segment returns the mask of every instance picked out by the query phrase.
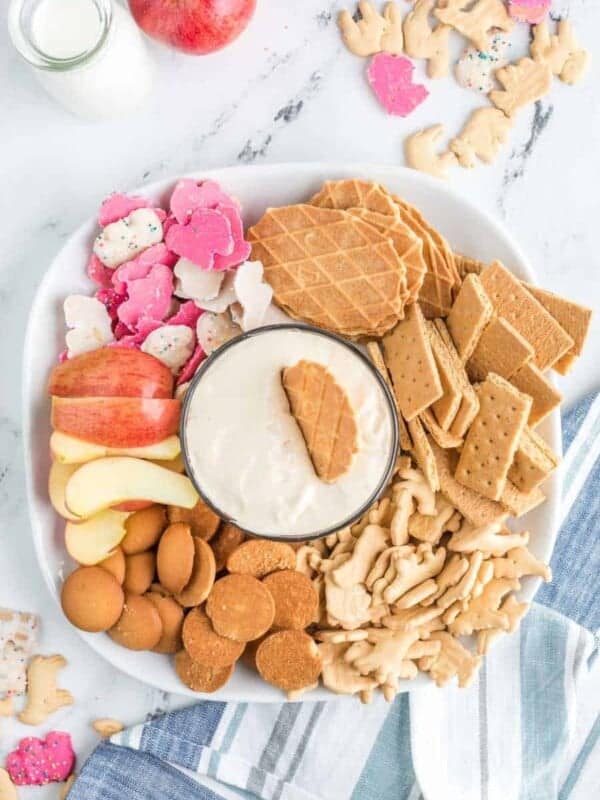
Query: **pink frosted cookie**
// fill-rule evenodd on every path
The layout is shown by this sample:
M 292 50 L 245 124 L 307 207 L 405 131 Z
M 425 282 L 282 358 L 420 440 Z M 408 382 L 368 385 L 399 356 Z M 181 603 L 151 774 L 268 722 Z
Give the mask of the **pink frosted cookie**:
M 202 208 L 198 208 L 191 215 L 189 221 L 184 225 L 179 223 L 172 225 L 169 229 L 166 236 L 166 243 L 168 248 L 178 255 L 187 259 L 201 268 L 208 270 L 215 268 L 215 255 L 227 256 L 233 253 L 235 243 L 228 217 L 219 210 Z
M 140 319 L 145 318 L 161 321 L 165 318 L 170 308 L 173 289 L 173 274 L 170 268 L 162 264 L 156 264 L 150 267 L 145 275 L 127 282 L 128 299 L 117 308 L 118 319 L 134 331 L 137 327 Z
M 87 269 L 87 274 L 89 278 L 101 288 L 110 288 L 112 285 L 112 281 L 113 271 L 107 267 L 100 261 L 96 255 L 92 253 L 88 262 Z
M 219 204 L 216 209 L 228 219 L 233 239 L 233 248 L 230 254 L 226 255 L 215 254 L 213 269 L 217 271 L 223 271 L 237 266 L 245 261 L 249 256 L 251 251 L 251 247 L 249 243 L 245 241 L 243 224 L 239 210 L 237 207 L 230 205 L 224 206 Z
M 204 313 L 193 301 L 188 301 L 181 304 L 175 314 L 167 319 L 167 325 L 185 325 L 193 329 L 195 329 L 199 317 Z
M 17 749 L 8 755 L 6 761 L 6 768 L 12 780 L 15 785 L 43 785 L 53 782 L 64 782 L 73 771 L 75 763 L 75 754 L 73 749 L 70 735 L 62 732 L 51 732 L 43 739 L 32 737 L 25 738 L 20 741 Z
M 151 206 L 150 202 L 144 198 L 139 196 L 132 196 L 115 192 L 107 197 L 102 203 L 99 211 L 98 220 L 100 226 L 104 227 L 114 222 L 128 216 L 131 212 L 141 208 L 146 208 Z
M 375 55 L 372 59 L 368 69 L 368 80 L 382 106 L 390 114 L 406 117 L 428 97 L 429 93 L 425 86 L 413 83 L 412 79 L 414 66 L 409 59 L 388 54 L 383 52 Z
M 177 182 L 170 200 L 170 206 L 171 212 L 177 222 L 184 225 L 189 219 L 194 211 L 199 208 L 206 208 L 213 209 L 219 206 L 229 206 L 237 208 L 238 204 L 234 199 L 222 191 L 218 183 L 208 180 L 199 184 L 193 180 L 184 178 Z
M 509 13 L 511 17 L 520 22 L 526 22 L 530 24 L 537 24 L 543 20 L 547 15 L 551 5 L 551 0 L 509 0 Z
M 186 363 L 184 364 L 177 380 L 177 385 L 179 386 L 191 380 L 201 363 L 206 359 L 207 355 L 200 344 L 197 344 L 195 349 L 192 355 Z
M 121 293 L 111 288 L 102 288 L 97 291 L 95 296 L 97 300 L 104 304 L 108 312 L 109 316 L 113 322 L 117 321 L 118 317 L 117 313 L 120 306 L 127 298 L 125 291 Z

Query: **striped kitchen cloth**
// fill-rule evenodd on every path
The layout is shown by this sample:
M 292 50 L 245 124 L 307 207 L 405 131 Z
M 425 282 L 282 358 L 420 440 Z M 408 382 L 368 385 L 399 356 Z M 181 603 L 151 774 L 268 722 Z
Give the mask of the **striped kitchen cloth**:
M 82 769 L 68 800 L 214 800 L 234 798 L 264 798 L 268 800 L 595 800 L 600 797 L 600 672 L 596 634 L 600 625 L 600 398 L 588 397 L 563 416 L 564 474 L 564 518 L 552 561 L 554 583 L 541 589 L 518 634 L 504 637 L 493 647 L 475 683 L 468 690 L 427 688 L 397 697 L 391 708 L 380 698 L 367 707 L 349 699 L 295 704 L 258 704 L 203 702 L 132 728 L 99 745 Z

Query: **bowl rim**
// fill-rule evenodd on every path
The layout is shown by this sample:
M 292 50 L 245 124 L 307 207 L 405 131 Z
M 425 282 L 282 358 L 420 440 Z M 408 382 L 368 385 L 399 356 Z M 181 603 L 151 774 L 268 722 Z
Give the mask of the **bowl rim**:
M 323 538 L 355 523 L 376 503 L 388 486 L 393 474 L 397 460 L 399 444 L 399 424 L 396 406 L 392 391 L 379 371 L 373 363 L 357 344 L 333 332 L 311 325 L 298 322 L 289 322 L 264 326 L 250 330 L 225 342 L 204 360 L 194 375 L 185 393 L 181 411 L 179 434 L 185 473 L 191 481 L 203 502 L 218 516 L 227 523 L 234 525 L 251 537 L 259 538 L 282 542 L 293 542 L 312 541 Z M 374 490 L 355 512 L 333 525 L 313 533 L 283 535 L 278 533 L 255 531 L 240 525 L 237 520 L 222 509 L 203 491 L 194 474 L 185 433 L 191 406 L 196 388 L 218 359 L 230 350 L 250 339 L 277 331 L 287 331 L 307 333 L 327 338 L 341 345 L 359 359 L 373 376 L 382 390 L 392 427 L 391 446 L 385 469 Z

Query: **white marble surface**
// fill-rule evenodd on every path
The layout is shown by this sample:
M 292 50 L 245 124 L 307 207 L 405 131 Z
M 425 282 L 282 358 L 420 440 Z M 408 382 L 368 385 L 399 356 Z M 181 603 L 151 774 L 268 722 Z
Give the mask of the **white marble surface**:
M 60 616 L 41 580 L 29 536 L 21 448 L 20 413 L 21 348 L 29 304 L 47 265 L 71 231 L 95 210 L 105 194 L 190 170 L 247 162 L 317 160 L 357 160 L 401 164 L 403 136 L 425 125 L 443 120 L 452 134 L 481 99 L 448 80 L 428 83 L 431 97 L 409 120 L 386 117 L 377 105 L 363 76 L 364 62 L 350 55 L 342 46 L 333 20 L 342 3 L 323 0 L 258 0 L 259 9 L 248 31 L 233 47 L 208 58 L 183 57 L 151 44 L 160 71 L 155 92 L 142 110 L 128 119 L 93 125 L 67 115 L 44 95 L 10 45 L 3 19 L 0 25 L 0 176 L 0 298 L 2 387 L 0 398 L 0 605 L 37 611 L 43 616 L 42 652 L 62 652 L 70 661 L 62 681 L 76 696 L 75 708 L 57 713 L 41 730 L 62 729 L 72 732 L 78 753 L 85 755 L 96 741 L 88 723 L 97 716 L 112 716 L 129 723 L 174 706 L 178 702 L 115 672 L 86 647 Z M 595 239 L 600 221 L 600 193 L 596 184 L 600 170 L 600 58 L 582 85 L 573 89 L 556 82 L 551 95 L 520 115 L 510 144 L 492 167 L 454 173 L 452 184 L 507 225 L 532 260 L 542 284 L 598 309 L 600 305 L 600 257 Z M 586 354 L 561 387 L 569 401 L 599 385 L 600 319 L 596 319 Z M 600 24 L 600 4 L 587 0 L 554 2 L 554 13 L 569 13 L 582 40 L 593 51 Z M 7 720 L 0 720 L 0 758 L 31 730 Z M 56 797 L 56 788 L 21 793 L 25 797 Z

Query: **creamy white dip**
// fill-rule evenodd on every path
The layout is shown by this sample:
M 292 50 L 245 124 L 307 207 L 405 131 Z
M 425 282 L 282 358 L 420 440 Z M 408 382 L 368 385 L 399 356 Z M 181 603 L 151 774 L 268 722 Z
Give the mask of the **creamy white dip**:
M 390 463 L 393 444 L 393 416 L 384 390 L 367 364 L 349 348 L 329 337 L 309 331 L 276 329 L 262 331 L 231 346 L 212 361 L 192 391 L 183 434 L 188 463 L 194 480 L 206 498 L 241 527 L 253 532 L 281 536 L 307 536 L 343 523 L 363 506 L 377 489 Z M 346 392 L 355 414 L 359 435 L 359 449 L 348 471 L 334 483 L 324 483 L 316 475 L 300 430 L 291 413 L 281 381 L 282 368 L 296 364 L 301 358 L 323 364 Z

